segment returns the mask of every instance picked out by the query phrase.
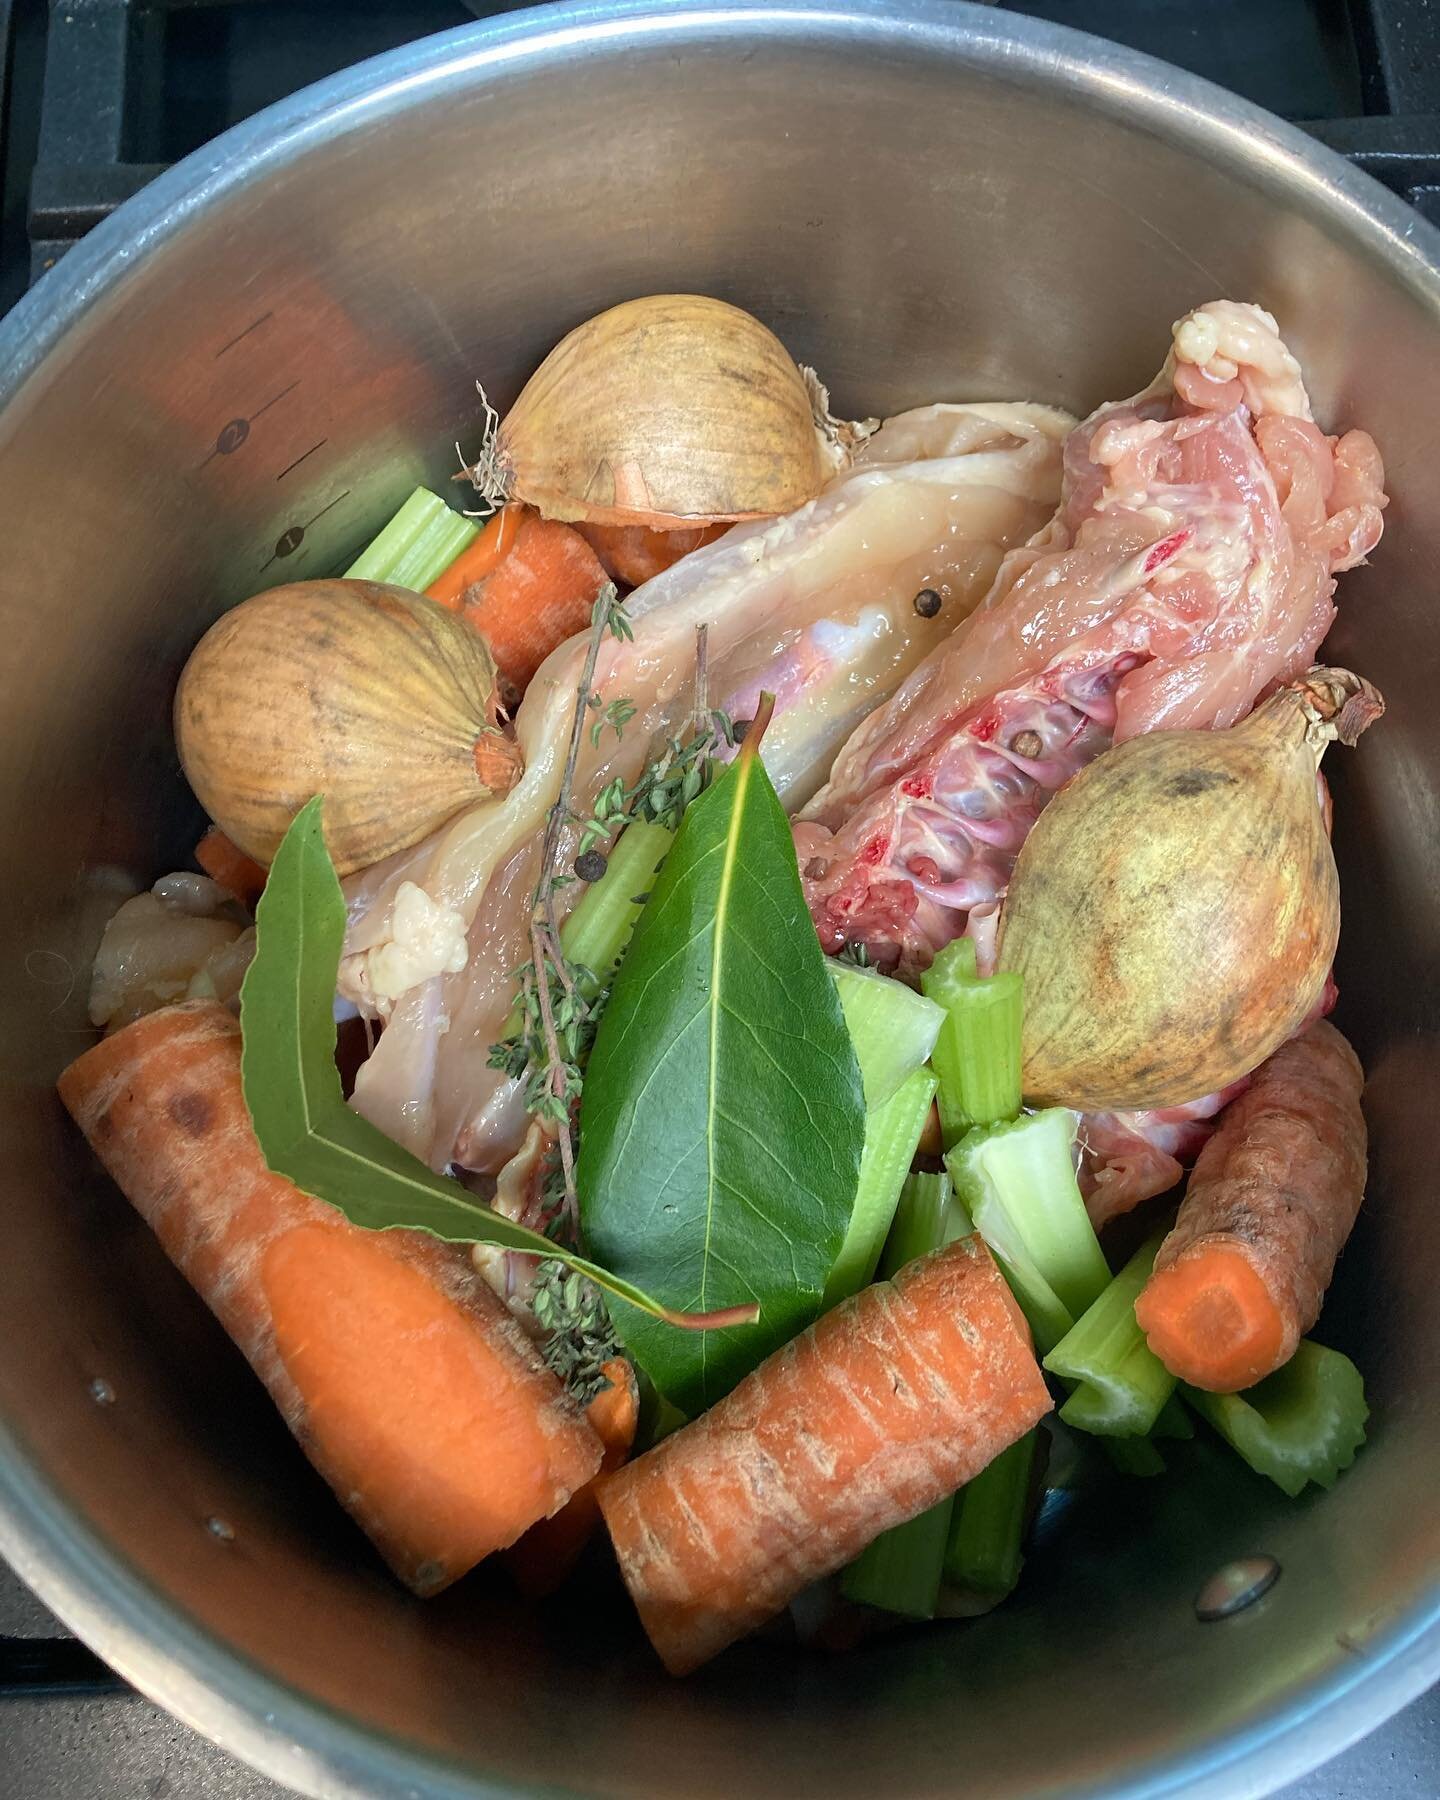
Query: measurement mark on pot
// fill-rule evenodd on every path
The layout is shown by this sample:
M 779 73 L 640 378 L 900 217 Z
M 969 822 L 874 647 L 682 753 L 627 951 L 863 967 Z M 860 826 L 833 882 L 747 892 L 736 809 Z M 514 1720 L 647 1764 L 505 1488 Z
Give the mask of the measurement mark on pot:
M 250 334 L 273 317 L 273 309 L 261 315 L 234 337 L 216 351 L 214 359 L 218 360 Z
M 228 456 L 240 448 L 248 440 L 253 423 L 272 407 L 295 390 L 301 384 L 299 378 L 273 395 L 251 414 L 230 419 L 220 430 L 211 449 L 198 467 L 203 470 L 217 455 Z
M 302 522 L 288 526 L 276 540 L 271 554 L 261 566 L 261 574 L 276 561 L 294 555 L 304 543 L 307 531 L 327 513 L 349 496 L 350 490 L 346 489 L 337 495 L 316 513 Z
M 277 474 L 275 478 L 277 482 L 282 480 L 328 442 L 328 438 L 322 438 L 290 463 Z

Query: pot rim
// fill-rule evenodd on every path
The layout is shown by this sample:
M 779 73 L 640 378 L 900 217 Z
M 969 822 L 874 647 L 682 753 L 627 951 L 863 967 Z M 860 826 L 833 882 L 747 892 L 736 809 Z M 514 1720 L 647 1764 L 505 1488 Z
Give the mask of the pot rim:
M 173 166 L 91 231 L 0 323 L 0 407 L 8 405 L 97 302 L 122 290 L 132 275 L 209 208 L 303 157 L 312 145 L 410 106 L 416 90 L 514 67 L 539 68 L 609 44 L 759 32 L 776 40 L 816 32 L 1003 70 L 1009 80 L 1067 84 L 1102 111 L 1123 111 L 1199 153 L 1219 148 L 1266 184 L 1335 216 L 1405 288 L 1440 316 L 1440 233 L 1377 182 L 1307 135 L 1226 90 L 1139 53 L 1051 23 L 949 0 L 727 0 L 602 0 L 599 6 L 575 1 L 505 15 L 403 46 L 314 84 L 241 123 Z M 0 1418 L 0 1553 L 60 1618 L 137 1689 L 216 1743 L 286 1785 L 339 1800 L 518 1800 L 521 1793 L 582 1800 L 579 1790 L 516 1788 L 469 1765 L 431 1755 L 286 1686 L 219 1641 L 140 1572 L 119 1547 L 83 1522 L 29 1457 L 21 1438 Z M 1153 1800 L 1266 1794 L 1356 1741 L 1440 1678 L 1440 1583 L 1371 1636 L 1351 1659 L 1292 1691 L 1237 1732 L 1136 1768 L 1121 1783 L 1070 1790 L 1074 1800 Z

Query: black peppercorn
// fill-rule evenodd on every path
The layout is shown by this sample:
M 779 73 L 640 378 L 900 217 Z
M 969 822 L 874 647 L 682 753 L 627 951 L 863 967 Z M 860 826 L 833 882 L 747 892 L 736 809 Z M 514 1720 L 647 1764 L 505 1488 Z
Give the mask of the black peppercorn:
M 941 594 L 935 589 L 927 587 L 922 589 L 915 595 L 913 603 L 915 610 L 920 617 L 926 619 L 934 618 L 939 612 L 943 603 Z
M 732 722 L 731 732 L 735 744 L 743 743 L 754 719 L 740 719 Z
M 607 871 L 607 858 L 597 850 L 591 849 L 577 858 L 574 867 L 576 875 L 585 882 L 592 883 L 599 880 Z

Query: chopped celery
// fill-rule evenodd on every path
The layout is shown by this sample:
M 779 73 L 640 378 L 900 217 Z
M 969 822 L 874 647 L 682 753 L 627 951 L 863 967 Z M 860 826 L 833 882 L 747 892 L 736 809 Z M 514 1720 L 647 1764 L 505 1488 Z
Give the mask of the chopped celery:
M 1050 1350 L 1108 1285 L 1111 1276 L 1078 1190 L 1072 1154 L 1073 1115 L 1064 1109 L 1050 1109 L 1004 1124 L 975 1128 L 945 1157 L 958 1194 L 1005 1273 L 1030 1323 L 1042 1352 Z
M 1033 1429 L 1004 1451 L 956 1495 L 944 1563 L 945 1581 L 978 1593 L 1003 1597 L 1015 1588 L 1023 1561 L 1021 1549 L 1030 1500 L 1038 1435 Z
M 948 1174 L 913 1173 L 905 1180 L 879 1265 L 879 1276 L 887 1279 L 911 1261 L 970 1232 L 972 1227 L 964 1209 L 955 1198 Z
M 675 835 L 664 825 L 638 820 L 627 827 L 609 852 L 604 874 L 590 884 L 561 929 L 561 946 L 567 961 L 590 972 L 598 986 L 606 985 L 628 945 L 636 921 Z
M 946 1016 L 932 1054 L 932 1064 L 941 1080 L 937 1096 L 943 1139 L 948 1149 L 971 1127 L 1015 1118 L 1021 1107 L 1021 1043 L 1022 983 L 1020 975 L 1008 972 L 984 980 L 976 977 L 974 944 L 966 938 L 947 944 L 921 978 L 923 994 L 945 1007 Z
M 1303 1339 L 1289 1363 L 1242 1394 L 1218 1395 L 1182 1387 L 1186 1402 L 1202 1415 L 1250 1467 L 1294 1498 L 1311 1481 L 1329 1489 L 1365 1440 L 1364 1426 L 1369 1415 L 1361 1374 L 1343 1354 Z
M 345 572 L 347 578 L 388 582 L 420 593 L 442 574 L 478 534 L 479 524 L 452 510 L 438 495 L 418 486 L 390 521 Z
M 951 1520 L 952 1498 L 947 1498 L 914 1519 L 874 1540 L 845 1574 L 841 1586 L 848 1597 L 880 1609 L 923 1619 L 934 1615 Z M 947 1176 L 912 1175 L 904 1184 L 880 1263 L 880 1274 L 887 1278 L 910 1262 L 965 1234 L 968 1222 L 954 1201 Z
M 1106 1453 L 1112 1463 L 1120 1472 L 1134 1477 L 1151 1478 L 1166 1473 L 1166 1462 L 1150 1436 L 1132 1437 L 1106 1437 L 1101 1440 Z
M 928 1060 L 945 1017 L 943 1009 L 897 980 L 832 959 L 829 963 L 861 1070 L 866 1107 L 871 1110 L 888 1100 L 908 1076 Z
M 855 1201 L 847 1232 L 825 1287 L 822 1305 L 825 1309 L 854 1294 L 873 1279 L 935 1092 L 936 1078 L 929 1069 L 917 1068 L 886 1102 L 868 1111 Z
M 882 1534 L 845 1570 L 841 1585 L 846 1599 L 914 1619 L 933 1619 L 939 1594 L 946 1543 L 950 1530 L 953 1501 L 948 1498 L 913 1519 Z
M 1158 1234 L 1137 1252 L 1060 1342 L 1043 1358 L 1046 1371 L 1078 1384 L 1060 1410 L 1060 1418 L 1071 1426 L 1102 1436 L 1137 1436 L 1149 1433 L 1177 1383 L 1150 1349 L 1133 1315 L 1135 1302 L 1150 1275 L 1162 1238 Z

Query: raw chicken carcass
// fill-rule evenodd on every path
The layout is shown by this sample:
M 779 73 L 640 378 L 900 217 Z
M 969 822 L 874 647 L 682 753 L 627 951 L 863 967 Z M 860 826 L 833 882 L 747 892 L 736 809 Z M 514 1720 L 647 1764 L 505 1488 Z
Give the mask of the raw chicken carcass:
M 1004 552 L 1032 535 L 1052 512 L 1060 492 L 1061 452 L 1073 419 L 1048 407 L 986 405 L 929 407 L 888 422 L 866 445 L 854 468 L 794 515 L 738 527 L 635 591 L 627 604 L 634 642 L 605 639 L 594 685 L 602 700 L 628 698 L 637 710 L 622 735 L 585 736 L 573 791 L 581 814 L 608 782 L 636 780 L 660 738 L 683 728 L 694 707 L 696 627 L 708 625 L 708 695 L 735 717 L 747 717 L 762 687 L 777 694 L 777 712 L 765 742 L 766 767 L 788 806 L 796 806 L 818 786 L 843 739 L 972 608 L 991 583 Z M 583 636 L 554 651 L 531 683 L 515 720 L 526 771 L 511 795 L 464 812 L 423 844 L 347 882 L 350 920 L 341 993 L 388 1021 L 377 1048 L 360 1072 L 353 1102 L 373 1123 L 440 1169 L 453 1164 L 493 1173 L 516 1151 L 527 1126 L 518 1085 L 489 1066 L 489 1053 L 512 1007 L 543 820 L 558 790 L 586 641 Z M 447 971 L 457 930 L 467 937 L 464 968 Z M 940 604 L 914 604 L 921 589 L 933 590 Z
M 1383 470 L 1374 442 L 1360 430 L 1329 439 L 1314 426 L 1299 370 L 1272 318 L 1255 307 L 1216 301 L 1179 321 L 1162 375 L 1135 400 L 1101 408 L 1068 439 L 1062 505 L 1044 533 L 1006 558 L 985 601 L 852 736 L 795 830 L 811 913 L 827 950 L 859 942 L 882 967 L 921 970 L 940 946 L 965 930 L 969 914 L 1002 898 L 1018 849 L 1049 795 L 1110 744 L 1152 729 L 1227 726 L 1248 713 L 1259 694 L 1309 665 L 1332 620 L 1335 574 L 1360 562 L 1380 538 Z

